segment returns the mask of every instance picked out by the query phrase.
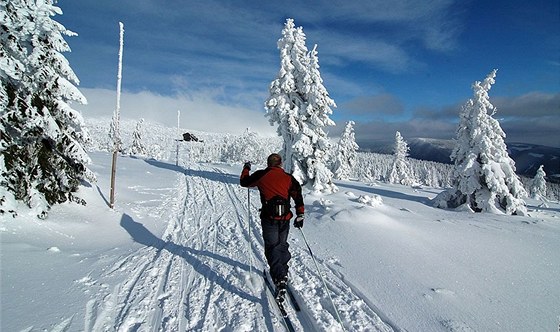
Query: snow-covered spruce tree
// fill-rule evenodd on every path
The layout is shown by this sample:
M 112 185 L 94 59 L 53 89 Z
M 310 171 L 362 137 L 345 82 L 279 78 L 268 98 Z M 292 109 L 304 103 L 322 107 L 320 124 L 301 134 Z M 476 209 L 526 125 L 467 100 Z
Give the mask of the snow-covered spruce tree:
M 243 134 L 229 138 L 224 143 L 224 152 L 222 157 L 222 161 L 227 162 L 245 162 L 249 161 L 253 163 L 258 163 L 259 158 L 261 160 L 266 157 L 261 154 L 262 152 L 261 147 L 258 141 L 258 134 L 249 130 L 251 129 L 247 127 Z
M 140 118 L 138 122 L 136 124 L 134 132 L 132 134 L 132 140 L 133 138 L 131 149 L 131 154 L 134 155 L 146 155 L 146 149 L 144 146 L 142 136 L 143 127 L 144 119 Z
M 336 107 L 335 102 L 329 96 L 320 74 L 316 47 L 308 53 L 305 43 L 305 35 L 301 27 L 296 28 L 292 19 L 287 19 L 282 35 L 278 42 L 281 64 L 277 78 L 269 86 L 270 95 L 265 102 L 266 115 L 272 125 L 277 124 L 277 131 L 283 140 L 283 147 L 281 153 L 284 159 L 284 166 L 287 172 L 292 173 L 298 181 L 311 187 L 314 191 L 326 193 L 334 192 L 338 189 L 332 182 L 333 174 L 327 166 L 327 156 L 330 145 L 327 135 L 323 128 L 327 126 L 333 126 L 334 122 L 328 117 L 333 113 L 331 107 Z
M 466 203 L 473 211 L 526 215 L 526 205 L 523 198 L 527 194 L 522 184 L 515 172 L 515 162 L 507 155 L 507 148 L 504 141 L 505 135 L 497 120 L 491 117 L 496 113 L 496 109 L 489 100 L 488 92 L 494 83 L 497 70 L 493 70 L 483 82 L 476 81 L 473 85 L 474 97 L 467 102 L 462 109 L 457 134 L 456 146 L 450 156 L 455 165 L 454 178 L 454 192 L 446 193 L 447 206 L 452 207 Z M 441 199 L 436 197 L 436 204 L 442 206 L 437 202 Z
M 390 183 L 394 183 L 406 185 L 414 185 L 415 183 L 408 164 L 406 158 L 409 154 L 409 148 L 407 144 L 398 130 L 395 135 L 394 155 L 394 159 L 391 170 L 388 176 L 388 180 Z
M 534 199 L 543 200 L 546 196 L 546 182 L 545 178 L 546 174 L 544 170 L 543 165 L 541 165 L 537 171 L 535 176 L 532 180 L 530 184 L 530 197 Z
M 341 180 L 347 180 L 349 177 L 356 162 L 356 152 L 359 147 L 355 140 L 354 129 L 354 121 L 348 121 L 336 147 L 334 169 L 335 178 Z
M 114 113 L 111 119 L 110 125 L 109 126 L 108 137 L 109 137 L 107 149 L 110 151 L 121 151 L 122 147 L 122 140 L 120 135 L 119 124 L 120 119 L 118 118 L 116 113 Z
M 91 161 L 82 146 L 88 138 L 81 115 L 67 104 L 72 101 L 86 103 L 86 99 L 74 85 L 80 83 L 61 52 L 70 51 L 62 35 L 75 36 L 50 17 L 63 12 L 49 0 L 32 1 L 18 0 L 0 0 L 0 56 L 0 147 L 2 155 L 0 169 L 2 190 L 11 194 L 1 196 L 2 207 L 14 204 L 6 202 L 9 197 L 22 202 L 37 211 L 38 216 L 45 218 L 50 205 L 70 200 L 85 203 L 73 195 L 84 178 L 93 180 L 94 176 L 85 166 Z
M 320 68 L 317 53 L 317 45 L 315 45 L 312 51 L 308 54 L 309 58 L 309 73 L 310 81 L 306 81 L 307 85 L 304 89 L 307 93 L 307 103 L 306 113 L 302 119 L 304 122 L 303 129 L 303 133 L 310 140 L 312 152 L 309 156 L 305 153 L 311 148 L 306 143 L 307 139 L 301 139 L 294 144 L 294 149 L 306 158 L 307 166 L 307 174 L 310 179 L 313 179 L 313 189 L 318 192 L 331 193 L 339 190 L 332 181 L 334 175 L 328 166 L 329 162 L 329 153 L 333 147 L 324 128 L 328 126 L 334 126 L 335 122 L 331 120 L 329 116 L 333 114 L 332 107 L 336 107 L 334 100 L 330 97 L 328 92 L 323 84 L 323 80 L 320 74 Z

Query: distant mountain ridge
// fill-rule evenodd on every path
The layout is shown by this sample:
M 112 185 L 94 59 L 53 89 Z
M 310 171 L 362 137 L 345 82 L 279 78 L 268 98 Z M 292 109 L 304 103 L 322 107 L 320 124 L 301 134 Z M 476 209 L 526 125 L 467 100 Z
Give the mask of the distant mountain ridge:
M 560 182 L 560 148 L 549 147 L 547 146 L 513 142 L 515 143 L 507 143 L 508 153 L 515 162 L 517 174 L 528 177 L 534 177 L 538 168 L 543 165 L 546 173 L 551 182 Z M 451 164 L 450 156 L 455 144 L 453 140 L 449 140 L 425 138 L 414 138 L 406 141 L 410 149 L 410 157 L 416 159 L 432 161 Z M 393 154 L 394 141 L 358 142 L 361 151 L 366 151 L 387 154 Z

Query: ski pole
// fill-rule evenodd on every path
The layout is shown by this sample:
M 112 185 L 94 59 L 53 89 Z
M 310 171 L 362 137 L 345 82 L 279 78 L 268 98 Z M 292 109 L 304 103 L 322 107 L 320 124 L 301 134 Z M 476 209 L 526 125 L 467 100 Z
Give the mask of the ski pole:
M 249 236 L 248 240 L 249 244 L 248 248 L 250 259 L 250 275 L 252 275 L 253 256 L 251 250 L 252 252 L 251 235 L 251 223 L 250 194 L 250 188 L 247 188 L 248 207 L 247 211 L 248 215 L 248 232 Z
M 337 307 L 334 302 L 330 292 L 327 286 L 322 274 L 320 270 L 317 262 L 303 232 L 302 228 L 299 228 L 305 243 L 308 249 L 314 263 L 316 267 L 318 273 L 322 281 L 324 287 L 335 310 L 336 315 L 339 322 L 341 326 L 343 331 L 345 331 L 344 326 L 340 317 Z

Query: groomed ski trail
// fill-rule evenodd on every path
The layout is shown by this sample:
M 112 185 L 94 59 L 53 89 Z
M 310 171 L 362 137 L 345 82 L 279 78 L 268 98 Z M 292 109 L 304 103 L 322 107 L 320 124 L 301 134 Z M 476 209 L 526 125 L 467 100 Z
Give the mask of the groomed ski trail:
M 175 190 L 154 211 L 167 226 L 161 238 L 153 234 L 131 215 L 123 214 L 120 224 L 141 247 L 127 255 L 107 260 L 111 262 L 99 277 L 97 295 L 86 305 L 85 331 L 284 331 L 281 319 L 268 298 L 260 275 L 265 264 L 258 211 L 260 204 L 258 191 L 250 190 L 251 206 L 248 212 L 247 189 L 239 186 L 238 174 L 230 174 L 217 165 L 191 164 L 185 169 L 177 168 L 178 174 Z M 334 311 L 305 246 L 301 244 L 296 230 L 292 228 L 289 241 L 292 254 L 290 279 L 303 311 L 297 315 L 290 309 L 296 331 L 341 331 Z M 380 319 L 376 313 L 342 276 L 318 258 L 320 268 L 339 311 L 346 331 L 393 331 L 391 327 Z M 251 217 L 249 229 L 249 212 Z

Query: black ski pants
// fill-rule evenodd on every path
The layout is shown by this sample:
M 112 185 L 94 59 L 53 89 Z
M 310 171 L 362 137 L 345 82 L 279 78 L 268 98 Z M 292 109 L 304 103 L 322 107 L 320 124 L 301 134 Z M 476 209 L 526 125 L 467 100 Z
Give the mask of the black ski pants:
M 263 219 L 261 220 L 263 240 L 264 239 L 265 254 L 270 270 L 270 274 L 274 282 L 287 276 L 288 272 L 288 262 L 291 258 L 291 255 L 288 249 L 289 245 L 287 242 L 290 224 L 289 220 L 285 221 L 281 221 Z

